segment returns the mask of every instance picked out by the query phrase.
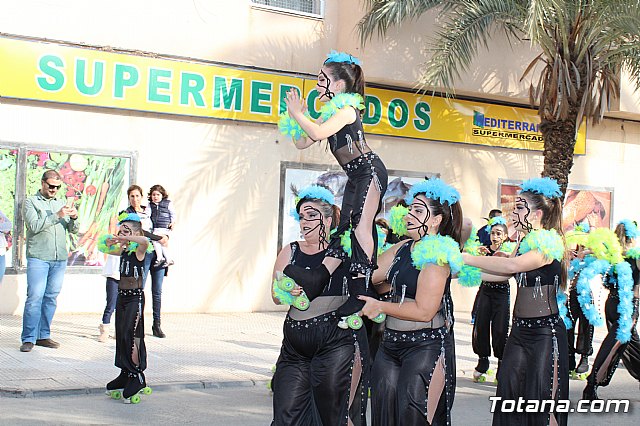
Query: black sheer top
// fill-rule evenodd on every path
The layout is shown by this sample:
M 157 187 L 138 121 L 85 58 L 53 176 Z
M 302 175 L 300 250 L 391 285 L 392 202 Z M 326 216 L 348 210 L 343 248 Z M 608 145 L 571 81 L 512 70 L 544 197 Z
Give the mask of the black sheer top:
M 144 280 L 144 258 L 142 261 L 137 258 L 135 251 L 131 252 L 126 251 L 122 253 L 120 260 L 120 273 L 119 288 L 124 289 L 142 288 Z
M 413 264 L 411 253 L 412 240 L 408 240 L 407 242 L 400 246 L 390 268 L 387 273 L 387 280 L 391 286 L 391 302 L 402 304 L 403 302 L 415 300 L 417 290 L 419 271 Z M 451 313 L 449 309 L 450 305 L 447 301 L 450 296 L 450 288 L 451 276 L 449 276 L 446 283 L 440 307 L 434 318 L 427 322 L 420 322 L 401 320 L 394 320 L 392 316 L 387 318 L 387 328 L 396 329 L 393 324 L 400 323 L 406 326 L 413 325 L 398 331 L 426 328 L 438 328 L 443 326 L 452 324 L 452 320 Z
M 561 261 L 554 260 L 549 264 L 531 271 L 517 273 L 516 278 L 518 285 L 516 300 L 514 306 L 513 316 L 519 318 L 535 318 L 558 314 L 558 308 L 556 296 L 560 278 L 561 278 L 562 266 Z
M 372 151 L 365 141 L 363 127 L 359 111 L 356 109 L 356 120 L 351 124 L 345 126 L 335 134 L 328 138 L 328 144 L 333 154 L 340 165 L 343 166 L 361 155 Z

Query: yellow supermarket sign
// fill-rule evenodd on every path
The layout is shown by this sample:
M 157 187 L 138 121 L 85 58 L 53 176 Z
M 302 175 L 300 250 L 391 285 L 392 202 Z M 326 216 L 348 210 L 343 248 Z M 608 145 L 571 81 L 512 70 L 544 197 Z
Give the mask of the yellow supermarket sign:
M 218 66 L 200 62 L 161 58 L 8 38 L 0 38 L 0 93 L 0 97 L 34 100 L 181 115 L 269 123 L 276 123 L 284 107 L 283 98 L 288 90 L 295 88 L 304 93 L 312 116 L 318 116 L 319 105 L 314 79 L 278 73 Z M 403 91 L 368 87 L 363 118 L 366 131 L 373 134 L 534 150 L 543 150 L 542 135 L 538 132 L 539 119 L 535 110 L 459 100 L 450 100 Z M 579 133 L 575 153 L 585 154 L 585 129 L 583 125 Z

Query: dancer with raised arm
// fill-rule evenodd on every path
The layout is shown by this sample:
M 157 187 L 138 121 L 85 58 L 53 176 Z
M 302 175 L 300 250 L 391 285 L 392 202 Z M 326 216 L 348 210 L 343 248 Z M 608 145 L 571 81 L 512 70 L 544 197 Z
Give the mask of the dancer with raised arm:
M 318 74 L 317 86 L 318 100 L 324 103 L 318 121 L 313 121 L 307 113 L 305 102 L 293 88 L 286 96 L 287 113 L 282 115 L 279 125 L 282 132 L 292 136 L 298 149 L 304 149 L 319 141 L 326 139 L 329 148 L 347 175 L 347 179 L 342 203 L 340 224 L 330 240 L 325 259 L 320 267 L 308 270 L 295 265 L 288 265 L 283 272 L 302 287 L 311 300 L 319 294 L 329 281 L 331 275 L 343 261 L 348 260 L 340 242 L 342 235 L 351 229 L 351 255 L 349 259 L 351 276 L 348 281 L 349 298 L 336 312 L 342 318 L 338 325 L 343 328 L 361 326 L 361 320 L 356 316 L 364 303 L 356 297 L 369 292 L 373 294 L 370 284 L 371 273 L 376 269 L 377 232 L 374 225 L 375 218 L 382 206 L 382 199 L 387 187 L 388 175 L 384 164 L 366 143 L 361 117 L 365 83 L 363 72 L 358 59 L 348 54 L 331 51 Z

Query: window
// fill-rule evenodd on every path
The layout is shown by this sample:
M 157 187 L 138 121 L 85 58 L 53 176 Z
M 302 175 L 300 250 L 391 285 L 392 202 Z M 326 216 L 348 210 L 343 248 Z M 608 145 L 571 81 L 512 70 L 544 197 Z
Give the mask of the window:
M 322 18 L 324 13 L 324 0 L 251 0 L 251 3 L 258 6 L 280 11 L 290 12 L 303 15 Z
M 105 255 L 97 251 L 97 240 L 100 235 L 114 232 L 117 214 L 127 203 L 125 191 L 130 181 L 130 173 L 134 155 L 130 153 L 114 153 L 76 152 L 36 149 L 32 147 L 21 146 L 11 147 L 0 147 L 0 209 L 13 223 L 13 245 L 7 253 L 7 268 L 13 272 L 21 271 L 26 265 L 26 246 L 24 242 L 24 219 L 22 210 L 23 200 L 28 196 L 34 195 L 41 187 L 41 176 L 46 169 L 56 169 L 62 176 L 62 186 L 58 192 L 57 199 L 72 199 L 78 211 L 78 218 L 80 229 L 77 235 L 67 234 L 67 244 L 69 251 L 68 266 L 77 267 L 81 272 L 89 267 L 103 266 Z

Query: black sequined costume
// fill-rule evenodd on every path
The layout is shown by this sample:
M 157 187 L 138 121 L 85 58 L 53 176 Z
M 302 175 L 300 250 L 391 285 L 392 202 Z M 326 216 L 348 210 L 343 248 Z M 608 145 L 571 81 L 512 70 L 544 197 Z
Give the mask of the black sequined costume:
M 605 314 L 608 333 L 602 343 L 594 361 L 591 373 L 587 379 L 588 387 L 608 386 L 621 358 L 627 370 L 636 380 L 640 380 L 640 340 L 636 328 L 639 312 L 640 272 L 635 259 L 627 258 L 626 261 L 630 264 L 634 283 L 633 290 L 633 307 L 631 335 L 630 341 L 624 344 L 617 340 L 618 322 L 619 314 L 617 310 L 619 302 L 617 282 L 609 282 L 610 293 L 605 304 Z
M 338 317 L 334 311 L 346 300 L 348 263 L 344 262 L 333 274 L 329 283 L 318 297 L 312 300 L 308 310 L 301 311 L 292 306 L 284 322 L 283 332 L 284 338 L 272 383 L 274 420 L 271 424 L 277 426 L 292 425 L 365 425 L 369 366 L 367 341 L 365 328 L 356 331 L 337 327 Z M 325 255 L 324 250 L 311 256 L 301 252 L 298 242 L 291 244 L 291 263 L 304 268 L 311 268 L 320 265 Z
M 472 335 L 472 349 L 480 357 L 476 371 L 485 374 L 489 366 L 488 358 L 491 354 L 491 350 L 493 346 L 493 355 L 501 362 L 509 330 L 510 300 L 510 286 L 508 281 L 502 282 L 482 282 L 474 300 L 475 318 Z M 496 253 L 488 246 L 489 256 Z
M 450 298 L 450 276 L 446 284 L 440 308 L 432 320 L 428 322 L 409 321 L 387 316 L 383 339 L 372 368 L 371 377 L 372 399 L 372 425 L 451 425 L 450 413 L 455 394 L 455 357 Z M 387 275 L 387 280 L 392 286 L 392 302 L 401 303 L 415 300 L 418 282 L 419 272 L 412 263 L 411 254 L 412 241 L 407 241 L 398 250 Z
M 568 351 L 569 371 L 576 369 L 575 353 L 579 354 L 583 356 L 590 356 L 593 352 L 593 346 L 592 344 L 594 331 L 594 327 L 589 323 L 580 306 L 576 285 L 579 275 L 577 273 L 573 280 L 569 291 L 568 304 L 568 312 L 573 326 L 567 330 L 568 344 Z
M 143 289 L 144 273 L 144 260 L 138 260 L 135 253 L 124 252 L 120 259 L 120 279 L 118 285 L 118 295 L 115 314 L 116 344 L 115 365 L 121 369 L 121 374 L 125 373 L 130 377 L 131 386 L 126 385 L 122 396 L 127 398 L 146 386 L 145 379 L 143 373 L 147 366 L 146 351 L 144 339 L 144 319 L 143 315 L 145 300 Z M 134 390 L 128 391 L 128 387 Z
M 358 312 L 365 304 L 356 297 L 368 293 L 373 294 L 370 283 L 370 277 L 377 264 L 377 229 L 372 225 L 373 248 L 371 258 L 363 249 L 357 239 L 354 231 L 360 222 L 367 197 L 370 189 L 379 192 L 379 199 L 375 215 L 381 210 L 383 197 L 387 189 L 388 177 L 386 167 L 378 156 L 370 149 L 365 140 L 362 122 L 358 111 L 356 111 L 356 120 L 328 138 L 327 142 L 333 154 L 346 173 L 348 179 L 344 191 L 339 224 L 331 238 L 326 256 L 349 261 L 351 275 L 363 274 L 366 278 L 354 278 L 349 280 L 349 299 L 338 309 L 337 314 L 342 317 Z M 304 271 L 289 266 L 283 271 L 305 289 L 311 300 L 319 285 L 324 287 L 326 280 L 309 280 Z M 351 255 L 349 259 L 341 245 L 341 236 L 351 229 Z
M 498 382 L 496 396 L 508 400 L 517 400 L 521 397 L 527 400 L 568 400 L 569 389 L 566 328 L 559 314 L 556 296 L 562 269 L 561 264 L 557 259 L 549 264 L 534 270 L 517 274 L 518 287 L 513 313 L 512 328 L 505 347 L 501 366 L 497 378 Z M 567 424 L 567 413 L 532 412 L 518 413 L 501 411 L 501 403 L 497 402 L 493 418 L 493 425 L 513 426 L 518 425 L 550 425 L 550 415 L 554 415 L 558 425 L 562 426 Z

